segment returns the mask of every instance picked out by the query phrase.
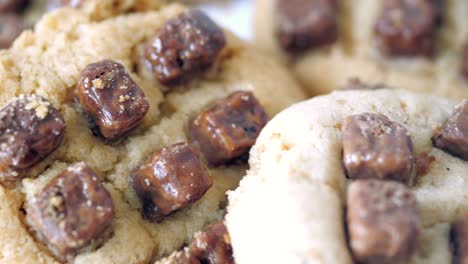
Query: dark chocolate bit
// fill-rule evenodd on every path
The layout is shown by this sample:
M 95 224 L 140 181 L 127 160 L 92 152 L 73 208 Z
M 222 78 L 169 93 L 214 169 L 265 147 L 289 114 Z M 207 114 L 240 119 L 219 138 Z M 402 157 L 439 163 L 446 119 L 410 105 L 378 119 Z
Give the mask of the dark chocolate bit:
M 208 171 L 199 158 L 199 153 L 192 148 L 186 143 L 178 143 L 162 149 L 151 156 L 148 161 L 134 172 L 131 179 L 133 187 L 142 204 L 142 212 L 144 217 L 149 220 L 155 222 L 159 222 L 175 211 L 183 208 L 199 200 L 207 191 L 212 185 L 212 179 Z
M 145 50 L 145 57 L 150 68 L 155 78 L 165 85 L 178 85 L 189 81 L 211 66 L 220 52 L 226 44 L 224 33 L 210 18 L 201 11 L 197 10 L 189 10 L 172 19 L 168 20 L 166 24 L 156 32 L 155 36 L 147 43 Z M 165 92 L 171 88 L 165 87 Z
M 391 121 L 384 115 L 372 113 L 363 113 L 363 114 L 348 116 L 345 120 L 342 130 L 343 158 L 344 166 L 348 177 L 352 179 L 360 179 L 369 178 L 400 181 L 407 184 L 411 184 L 414 176 L 413 170 L 414 164 L 413 149 L 411 140 L 405 127 L 398 123 Z
M 350 184 L 347 196 L 347 204 L 348 210 L 347 217 L 350 240 L 350 248 L 357 262 L 365 264 L 370 263 L 387 263 L 398 264 L 408 263 L 417 247 L 418 238 L 421 228 L 421 222 L 418 205 L 416 199 L 409 188 L 400 183 L 392 181 L 368 180 L 356 180 Z
M 69 7 L 71 7 L 76 8 L 81 6 L 85 0 L 47 0 L 46 6 L 46 10 L 49 11 L 55 10 L 55 9 L 68 6 Z
M 14 101 L 6 105 L 0 112 L 0 181 L 12 181 L 20 179 L 28 169 L 42 160 L 57 148 L 63 140 L 65 127 L 65 122 L 62 116 L 54 106 L 47 100 L 42 97 L 35 95 L 31 95 L 25 96 L 23 95 Z
M 85 247 L 95 247 L 101 244 L 107 231 L 110 231 L 111 224 L 114 217 L 114 208 L 111 196 L 101 183 L 99 179 L 91 168 L 82 162 L 69 167 L 57 177 L 50 181 L 40 194 L 32 200 L 27 209 L 27 220 L 37 234 L 39 239 L 45 243 L 58 258 L 64 260 L 78 253 Z
M 387 56 L 430 56 L 434 53 L 436 42 L 435 38 L 437 30 L 441 23 L 442 4 L 442 0 L 384 0 L 382 12 L 375 26 L 375 31 L 378 47 L 383 54 Z
M 204 232 L 196 234 L 194 238 L 189 247 L 189 258 L 199 261 L 193 263 L 220 264 L 234 264 L 233 252 L 232 248 L 229 234 L 227 229 L 223 222 L 218 222 L 208 227 Z
M 26 6 L 29 2 L 29 0 L 0 0 L 0 14 L 3 13 L 11 13 L 18 12 L 25 8 Z
M 217 222 L 208 227 L 204 232 L 196 233 L 190 245 L 182 250 L 174 253 L 164 260 L 163 263 L 184 264 L 235 264 L 229 233 L 223 222 Z
M 465 212 L 462 218 L 455 222 L 452 227 L 451 234 L 453 249 L 454 253 L 453 260 L 453 264 L 468 264 L 468 212 Z
M 212 165 L 219 165 L 233 159 L 241 156 L 246 153 L 255 142 L 260 132 L 269 120 L 263 108 L 251 92 L 242 91 L 238 91 L 223 99 L 217 101 L 210 107 L 202 112 L 189 122 L 189 137 L 191 141 L 198 145 L 208 162 Z
M 83 71 L 77 85 L 77 94 L 78 100 L 81 106 L 97 126 L 101 135 L 106 139 L 111 141 L 115 140 L 124 135 L 141 123 L 149 108 L 149 104 L 145 98 L 144 93 L 131 78 L 122 65 L 116 62 L 108 60 L 104 60 L 87 66 Z
M 415 157 L 416 173 L 417 176 L 423 176 L 427 174 L 430 169 L 432 165 L 435 160 L 435 157 L 425 152 L 422 152 Z
M 298 52 L 334 43 L 338 39 L 337 4 L 337 0 L 278 0 L 276 8 L 276 17 L 277 37 L 281 46 L 286 50 L 292 52 Z
M 432 140 L 435 147 L 445 150 L 445 151 L 466 161 L 468 161 L 468 100 L 464 100 L 462 103 L 456 106 L 454 111 L 442 127 L 436 129 L 435 134 Z
M 11 13 L 7 14 L 0 14 L 0 49 L 5 49 L 9 48 L 14 41 L 23 31 L 26 27 L 23 21 L 19 15 Z

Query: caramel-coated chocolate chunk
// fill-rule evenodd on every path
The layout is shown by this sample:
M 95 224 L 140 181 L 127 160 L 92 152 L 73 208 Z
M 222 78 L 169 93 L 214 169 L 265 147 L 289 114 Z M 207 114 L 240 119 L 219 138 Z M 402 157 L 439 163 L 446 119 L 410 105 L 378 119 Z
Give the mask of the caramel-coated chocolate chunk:
M 196 233 L 190 245 L 182 250 L 174 253 L 166 259 L 166 262 L 176 264 L 235 264 L 230 238 L 226 226 L 221 222 L 217 222 L 208 227 L 204 232 Z
M 115 61 L 105 60 L 87 66 L 82 72 L 77 87 L 77 94 L 78 100 L 81 106 L 97 126 L 100 134 L 106 139 L 111 141 L 116 140 L 130 131 L 141 123 L 149 108 L 149 104 L 145 97 L 144 93 L 132 79 L 123 66 Z
M 468 162 L 468 100 L 464 100 L 462 103 L 456 106 L 454 111 L 442 127 L 436 129 L 435 134 L 432 140 L 435 147 L 442 149 L 455 156 L 459 157 L 464 160 Z
M 452 227 L 451 234 L 453 249 L 454 253 L 453 260 L 453 264 L 468 264 L 468 212 L 465 212 L 462 218 L 455 222 Z
M 104 240 L 104 234 L 110 229 L 114 214 L 114 208 L 111 196 L 102 184 L 92 169 L 88 167 L 85 163 L 81 162 L 69 167 L 57 177 L 50 181 L 40 194 L 32 200 L 27 209 L 27 220 L 31 227 L 36 232 L 39 239 L 44 242 L 59 259 L 64 260 L 80 252 L 81 249 L 88 246 L 94 247 Z
M 11 13 L 7 14 L 0 14 L 0 50 L 9 48 L 14 41 L 23 31 L 26 27 L 23 21 L 19 15 Z
M 201 161 L 199 157 L 199 153 L 186 143 L 178 143 L 162 149 L 151 156 L 147 162 L 133 172 L 131 180 L 133 187 L 142 204 L 142 213 L 144 217 L 150 221 L 156 222 L 160 222 L 174 211 L 181 209 L 199 200 L 213 184 L 212 179 L 207 169 Z
M 337 4 L 337 0 L 278 0 L 276 6 L 276 23 L 277 37 L 282 48 L 291 52 L 298 52 L 334 43 L 338 39 Z
M 45 158 L 59 146 L 64 138 L 65 122 L 59 111 L 47 100 L 41 96 L 33 95 L 23 95 L 6 105 L 0 112 L 0 181 L 12 181 L 21 179 L 24 173 L 31 167 Z
M 212 165 L 219 165 L 245 154 L 255 142 L 260 132 L 269 120 L 263 108 L 255 97 L 251 92 L 242 91 L 238 91 L 223 99 L 218 100 L 210 107 L 203 111 L 189 123 L 189 134 L 190 140 L 199 146 L 207 161 Z
M 442 0 L 384 0 L 382 11 L 375 25 L 375 30 L 377 45 L 383 55 L 390 56 L 431 56 L 434 52 L 436 44 L 436 33 L 441 22 L 442 4 Z
M 405 127 L 398 123 L 391 121 L 384 115 L 372 113 L 363 113 L 363 114 L 348 116 L 345 120 L 342 130 L 343 158 L 343 162 L 347 176 L 352 179 L 360 179 L 369 178 L 400 181 L 404 183 L 411 184 L 414 177 L 414 160 L 412 142 Z
M 223 222 L 218 222 L 208 227 L 204 232 L 196 234 L 189 247 L 189 258 L 193 261 L 190 263 L 222 264 L 233 264 L 235 263 L 229 234 L 227 229 Z
M 0 14 L 3 13 L 19 12 L 20 11 L 29 3 L 29 0 L 0 0 Z M 3 24 L 0 24 L 0 28 L 1 26 Z
M 370 180 L 356 180 L 350 184 L 347 196 L 347 220 L 350 243 L 350 247 L 356 261 L 363 264 L 372 263 L 386 263 L 399 264 L 408 263 L 417 247 L 418 237 L 421 231 L 421 221 L 417 201 L 409 188 L 400 183 L 392 181 Z
M 155 78 L 161 83 L 165 85 L 177 85 L 185 83 L 189 81 L 210 67 L 226 44 L 224 33 L 221 28 L 217 25 L 206 15 L 202 11 L 196 10 L 189 10 L 172 19 L 168 20 L 166 24 L 157 31 L 154 37 L 150 39 L 145 48 L 145 56 L 147 63 Z M 170 87 L 163 87 L 164 91 L 168 91 Z

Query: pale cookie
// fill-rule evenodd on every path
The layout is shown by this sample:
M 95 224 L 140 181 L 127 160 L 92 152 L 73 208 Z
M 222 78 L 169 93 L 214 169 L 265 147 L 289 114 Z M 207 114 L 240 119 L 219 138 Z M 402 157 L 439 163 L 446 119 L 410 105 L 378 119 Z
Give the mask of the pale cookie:
M 420 92 L 425 92 L 457 100 L 468 98 L 468 44 L 468 22 L 466 14 L 468 10 L 468 2 L 455 0 L 423 0 L 419 1 L 391 0 L 376 1 L 372 0 L 256 0 L 255 37 L 256 44 L 281 59 L 291 70 L 311 96 L 330 92 L 349 79 L 356 77 L 368 81 L 384 83 L 388 85 Z
M 220 28 L 200 11 L 189 10 L 176 3 L 153 12 L 128 14 L 112 18 L 96 17 L 89 13 L 74 9 L 62 9 L 46 14 L 33 31 L 26 31 L 16 40 L 11 48 L 0 52 L 0 169 L 0 194 L 4 205 L 0 211 L 0 263 L 50 263 L 61 260 L 76 263 L 149 263 L 171 253 L 190 241 L 193 235 L 223 216 L 227 191 L 236 187 L 247 167 L 245 159 L 250 147 L 269 118 L 288 106 L 306 97 L 288 73 L 276 62 Z M 206 146 L 223 155 L 215 162 L 209 157 Z M 161 75 L 179 82 L 163 85 Z
M 229 194 L 229 202 L 226 224 L 230 234 L 236 263 L 331 263 L 336 264 L 353 263 L 353 257 L 364 263 L 451 263 L 453 254 L 450 244 L 450 225 L 459 219 L 468 208 L 468 161 L 454 150 L 454 145 L 434 145 L 439 135 L 447 140 L 468 138 L 468 100 L 463 101 L 457 108 L 455 102 L 398 89 L 381 88 L 376 90 L 337 91 L 295 105 L 281 112 L 265 127 L 250 153 L 250 169 L 241 182 L 239 188 Z M 461 253 L 468 240 L 463 227 L 460 223 L 456 229 Z

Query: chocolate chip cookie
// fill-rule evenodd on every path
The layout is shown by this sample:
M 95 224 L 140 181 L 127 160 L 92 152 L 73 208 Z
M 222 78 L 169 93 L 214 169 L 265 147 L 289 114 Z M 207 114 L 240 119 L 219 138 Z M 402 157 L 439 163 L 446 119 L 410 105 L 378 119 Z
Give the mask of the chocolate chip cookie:
M 80 9 L 62 9 L 46 14 L 33 30 L 23 33 L 11 48 L 0 52 L 0 176 L 0 224 L 3 228 L 0 237 L 0 263 L 148 263 L 171 253 L 191 241 L 194 234 L 223 217 L 226 201 L 225 192 L 236 187 L 248 167 L 246 162 L 250 149 L 269 119 L 286 107 L 306 97 L 285 69 L 268 56 L 254 49 L 217 25 L 203 12 L 174 4 L 156 11 L 136 12 L 114 17 L 102 16 Z M 196 238 L 216 247 L 220 255 L 228 255 L 228 246 L 213 234 Z M 210 252 L 194 246 L 192 250 L 199 260 L 210 258 Z M 223 228 L 214 226 L 214 234 L 222 233 Z
M 467 258 L 468 166 L 466 143 L 468 136 L 468 100 L 450 101 L 432 96 L 379 85 L 379 89 L 367 89 L 374 85 L 361 83 L 362 89 L 357 89 L 358 83 L 352 82 L 353 90 L 341 90 L 297 104 L 281 112 L 267 124 L 251 151 L 249 172 L 242 180 L 239 188 L 229 194 L 229 202 L 226 224 L 229 231 L 236 263 L 445 263 L 465 263 Z
M 466 27 L 467 20 L 465 14 L 468 9 L 468 3 L 460 1 L 422 0 L 384 0 L 380 1 L 366 0 L 256 0 L 255 39 L 257 45 L 271 52 L 282 60 L 291 70 L 311 96 L 330 92 L 349 79 L 356 77 L 373 82 L 383 82 L 390 86 L 401 87 L 419 92 L 426 92 L 457 100 L 468 98 L 468 59 L 467 55 L 468 31 Z

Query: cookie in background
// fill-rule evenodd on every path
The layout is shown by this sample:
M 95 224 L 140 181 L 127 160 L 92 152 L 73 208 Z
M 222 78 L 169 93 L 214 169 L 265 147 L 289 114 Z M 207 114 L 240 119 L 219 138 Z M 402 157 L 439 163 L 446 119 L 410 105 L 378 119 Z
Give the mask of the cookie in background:
M 366 0 L 256 0 L 255 27 L 255 41 L 258 46 L 271 52 L 291 68 L 293 73 L 310 95 L 328 93 L 352 77 L 356 77 L 373 82 L 380 82 L 393 86 L 420 92 L 425 92 L 457 100 L 468 98 L 468 31 L 467 22 L 468 2 L 453 0 L 442 1 L 425 0 L 421 1 L 387 0 L 380 1 Z

